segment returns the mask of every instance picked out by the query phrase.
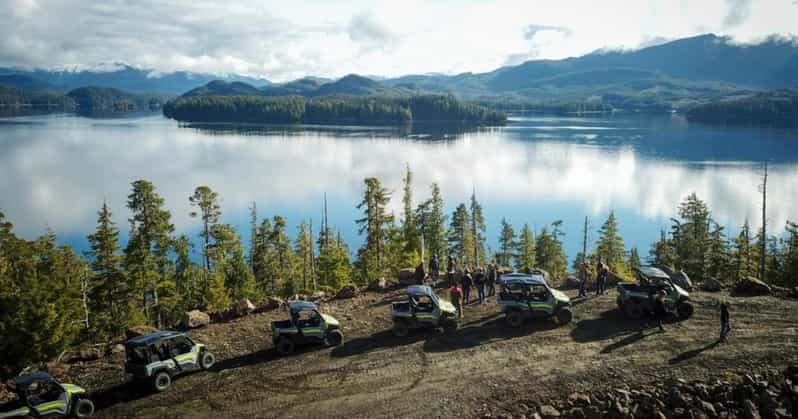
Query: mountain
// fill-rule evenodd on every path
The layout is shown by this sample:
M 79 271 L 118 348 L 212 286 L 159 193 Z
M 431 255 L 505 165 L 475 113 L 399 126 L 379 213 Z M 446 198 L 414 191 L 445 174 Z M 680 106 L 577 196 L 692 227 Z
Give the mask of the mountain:
M 260 88 L 241 82 L 234 82 L 230 83 L 219 80 L 215 80 L 185 93 L 182 97 L 211 96 L 295 96 L 315 97 L 341 95 L 356 96 L 402 96 L 415 93 L 417 89 L 411 89 L 401 86 L 391 86 L 362 76 L 351 74 L 335 81 L 326 82 L 322 79 L 314 78 L 304 78 L 281 84 L 271 84 Z
M 29 92 L 56 92 L 62 90 L 56 86 L 30 76 L 19 74 L 7 74 L 5 75 L 0 75 L 0 84 L 8 87 L 12 87 Z
M 694 106 L 687 110 L 686 116 L 690 121 L 729 125 L 750 125 L 788 127 L 798 127 L 798 88 L 793 88 L 743 95 L 733 95 Z
M 325 96 L 341 94 L 357 96 L 382 95 L 400 95 L 406 92 L 400 87 L 392 87 L 384 84 L 378 81 L 354 74 L 350 74 L 336 81 L 320 85 L 316 91 L 311 94 L 315 96 Z
M 221 80 L 214 80 L 203 86 L 201 86 L 191 90 L 183 95 L 184 97 L 216 95 L 217 96 L 229 96 L 240 95 L 244 96 L 249 95 L 262 95 L 262 91 L 254 86 L 241 82 L 228 82 Z
M 131 93 L 108 87 L 87 86 L 72 90 L 66 96 L 74 101 L 77 110 L 82 113 L 89 113 L 93 114 L 152 110 L 153 109 L 159 109 L 165 100 L 157 95 L 138 93 Z
M 66 91 L 85 86 L 101 86 L 114 88 L 130 92 L 140 93 L 155 92 L 168 95 L 179 95 L 196 87 L 214 80 L 220 79 L 231 82 L 238 81 L 250 84 L 266 85 L 271 84 L 266 80 L 234 75 L 222 77 L 215 75 L 182 71 L 169 73 L 158 73 L 152 70 L 137 68 L 125 65 L 121 65 L 109 71 L 100 71 L 84 70 L 80 71 L 58 70 L 25 70 L 9 68 L 0 68 L 0 75 L 10 75 L 25 76 L 36 79 L 54 86 L 59 90 Z

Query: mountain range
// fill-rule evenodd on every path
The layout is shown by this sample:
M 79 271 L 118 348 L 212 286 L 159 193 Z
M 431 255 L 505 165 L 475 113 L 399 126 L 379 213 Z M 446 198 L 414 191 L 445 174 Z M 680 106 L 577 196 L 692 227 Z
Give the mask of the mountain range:
M 634 109 L 669 109 L 685 107 L 729 96 L 798 86 L 798 42 L 794 39 L 772 37 L 756 44 L 737 44 L 729 38 L 707 34 L 631 51 L 600 50 L 583 56 L 558 60 L 533 60 L 514 66 L 502 67 L 490 72 L 452 75 L 428 74 L 404 76 L 379 80 L 352 74 L 336 80 L 308 77 L 285 83 L 271 83 L 266 80 L 242 76 L 220 76 L 186 72 L 158 74 L 150 70 L 122 66 L 112 71 L 28 71 L 0 68 L 0 83 L 24 90 L 31 89 L 40 91 L 67 90 L 83 86 L 105 86 L 131 92 L 153 92 L 173 96 L 243 95 L 264 96 L 297 95 L 311 97 L 334 95 L 384 95 L 391 96 L 421 93 L 451 93 L 460 98 L 501 107 L 534 106 L 554 106 L 572 104 Z

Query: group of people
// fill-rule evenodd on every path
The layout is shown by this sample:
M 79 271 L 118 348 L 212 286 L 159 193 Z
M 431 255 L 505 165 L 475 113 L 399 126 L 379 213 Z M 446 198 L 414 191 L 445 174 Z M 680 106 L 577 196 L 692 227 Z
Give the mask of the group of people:
M 610 274 L 609 267 L 600 260 L 599 259 L 596 269 L 596 286 L 595 295 L 603 295 L 606 290 L 607 283 Z M 583 262 L 581 266 L 581 279 L 578 297 L 586 297 L 588 294 L 587 286 L 589 279 L 589 266 L 587 262 Z
M 457 310 L 460 318 L 463 318 L 463 305 L 472 303 L 471 294 L 472 287 L 476 289 L 477 297 L 473 302 L 480 304 L 484 303 L 487 297 L 495 296 L 496 292 L 496 285 L 500 281 L 501 271 L 497 265 L 493 264 L 489 264 L 485 267 L 480 266 L 475 268 L 469 267 L 465 267 L 461 273 L 459 284 L 456 278 L 456 266 L 454 262 L 450 257 L 447 273 L 449 285 L 450 300 Z

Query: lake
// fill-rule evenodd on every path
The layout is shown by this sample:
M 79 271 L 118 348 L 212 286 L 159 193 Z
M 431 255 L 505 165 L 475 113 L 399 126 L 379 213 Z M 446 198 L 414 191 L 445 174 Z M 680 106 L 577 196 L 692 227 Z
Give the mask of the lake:
M 713 127 L 688 123 L 676 115 L 649 116 L 621 115 L 585 118 L 514 116 L 506 127 L 465 131 L 437 127 L 414 129 L 347 127 L 186 126 L 158 115 L 149 114 L 109 119 L 94 119 L 70 115 L 49 115 L 0 119 L 0 209 L 22 237 L 34 238 L 50 227 L 61 241 L 83 251 L 87 246 L 85 236 L 95 228 L 97 210 L 106 199 L 125 238 L 128 229 L 126 199 L 132 181 L 143 178 L 153 182 L 171 210 L 177 232 L 191 234 L 197 244 L 198 220 L 188 217 L 192 209 L 187 199 L 197 185 L 208 185 L 222 196 L 222 221 L 236 225 L 247 243 L 249 208 L 255 201 L 260 216 L 286 215 L 292 236 L 300 220 L 313 218 L 314 231 L 318 231 L 324 194 L 328 201 L 330 225 L 341 231 L 353 251 L 362 243 L 354 222 L 364 177 L 375 176 L 394 192 L 392 206 L 399 217 L 401 204 L 401 181 L 408 163 L 415 174 L 415 201 L 427 199 L 431 182 L 440 184 L 448 214 L 475 191 L 485 210 L 490 246 L 495 250 L 502 216 L 519 229 L 525 222 L 538 229 L 556 220 L 563 220 L 566 250 L 570 261 L 581 248 L 584 217 L 589 216 L 591 244 L 610 210 L 615 210 L 627 248 L 637 247 L 643 257 L 676 212 L 680 200 L 693 191 L 708 203 L 715 219 L 735 234 L 746 218 L 757 228 L 761 221 L 760 185 L 763 161 L 769 161 L 768 218 L 771 231 L 782 231 L 787 220 L 798 220 L 798 130 Z

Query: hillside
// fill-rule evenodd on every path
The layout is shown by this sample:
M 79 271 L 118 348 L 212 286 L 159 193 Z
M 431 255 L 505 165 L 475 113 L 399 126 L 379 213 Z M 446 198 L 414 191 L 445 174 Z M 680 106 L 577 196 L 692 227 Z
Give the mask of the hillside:
M 215 80 L 185 93 L 181 97 L 212 96 L 293 96 L 315 97 L 341 95 L 354 96 L 398 96 L 412 94 L 413 90 L 401 87 L 392 87 L 375 80 L 352 74 L 334 81 L 326 81 L 314 78 L 305 78 L 281 84 L 272 84 L 258 88 L 242 82 L 226 82 L 222 80 Z
M 112 88 L 104 87 L 89 86 L 83 87 L 70 91 L 66 96 L 75 102 L 78 111 L 90 113 L 143 111 L 148 110 L 160 109 L 162 103 L 164 99 L 158 95 L 138 94 L 133 94 Z
M 9 74 L 5 75 L 0 75 L 0 85 L 8 87 L 13 87 L 24 91 L 33 92 L 57 92 L 62 90 L 58 87 L 33 77 L 19 74 Z
M 403 339 L 390 333 L 390 303 L 401 298 L 400 291 L 366 292 L 353 299 L 320 302 L 321 310 L 340 319 L 346 337 L 343 347 L 310 347 L 283 359 L 272 348 L 270 322 L 286 317 L 281 308 L 190 331 L 191 337 L 205 344 L 218 356 L 217 365 L 209 372 L 201 372 L 176 379 L 169 390 L 159 395 L 126 383 L 121 352 L 95 361 L 68 365 L 63 375 L 72 382 L 90 388 L 101 417 L 218 417 L 220 411 L 233 418 L 278 414 L 283 417 L 477 417 L 513 414 L 531 416 L 542 405 L 564 403 L 575 394 L 609 394 L 614 391 L 649 392 L 664 383 L 739 381 L 798 362 L 798 341 L 794 330 L 798 320 L 798 301 L 764 297 L 731 297 L 725 293 L 692 293 L 697 310 L 690 320 L 667 323 L 665 334 L 649 329 L 639 334 L 642 323 L 624 318 L 616 309 L 614 291 L 605 296 L 574 300 L 574 320 L 561 328 L 547 321 L 531 322 L 519 329 L 507 328 L 493 299 L 482 305 L 467 305 L 460 330 L 452 335 L 418 331 Z M 729 344 L 716 346 L 718 299 L 731 301 L 732 332 Z M 739 405 L 721 403 L 717 409 L 741 409 Z M 601 411 L 613 407 L 594 403 Z
M 687 110 L 686 115 L 690 121 L 729 125 L 750 125 L 792 127 L 798 126 L 798 88 L 745 95 L 736 95 L 725 97 L 706 103 L 694 106 Z

